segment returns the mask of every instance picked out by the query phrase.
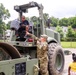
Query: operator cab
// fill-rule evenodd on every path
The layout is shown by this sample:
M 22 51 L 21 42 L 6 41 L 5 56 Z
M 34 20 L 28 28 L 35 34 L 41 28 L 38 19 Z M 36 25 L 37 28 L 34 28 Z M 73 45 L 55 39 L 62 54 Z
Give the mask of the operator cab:
M 21 18 L 23 14 L 23 13 L 27 13 L 28 9 L 32 8 L 37 7 L 39 12 L 39 20 L 40 24 L 34 27 L 32 26 L 30 26 L 29 32 L 33 34 L 38 37 L 40 37 L 40 35 L 45 34 L 44 24 L 43 13 L 43 8 L 42 4 L 39 4 L 35 2 L 30 2 L 28 3 L 23 5 L 19 5 L 18 7 L 18 5 L 14 6 L 14 10 L 18 12 L 19 14 L 19 18 L 21 23 Z M 15 32 L 12 31 L 10 39 L 12 41 L 16 41 L 16 39 Z M 24 32 L 23 32 L 20 34 L 19 35 L 23 34 L 24 37 Z M 26 41 L 26 38 L 24 38 L 25 40 L 23 41 Z M 22 37 L 21 35 L 20 37 Z M 17 38 L 19 38 L 18 36 Z M 25 32 L 25 34 L 26 34 L 26 33 Z
M 38 37 L 42 34 L 43 34 L 43 25 L 44 24 L 43 21 L 43 14 L 42 9 L 43 11 L 43 6 L 42 5 L 35 2 L 28 2 L 30 3 L 26 4 L 18 6 L 19 5 L 14 6 L 14 10 L 16 10 L 19 14 L 20 21 L 21 23 L 21 18 L 23 14 L 23 13 L 27 13 L 28 9 L 32 8 L 37 7 L 39 11 L 39 16 L 41 20 L 40 23 L 41 23 L 39 28 L 38 27 L 37 25 L 36 28 L 32 26 L 30 26 L 29 31 L 31 33 Z M 25 38 L 26 32 L 24 31 L 22 32 L 18 32 L 19 36 L 17 37 L 18 39 L 17 38 L 18 42 L 20 39 L 19 39 L 20 37 L 22 41 L 24 41 L 27 39 Z M 42 29 L 38 29 L 40 28 L 42 28 Z M 35 33 L 34 34 L 34 32 L 35 32 Z M 22 39 L 23 39 L 24 40 L 22 40 Z M 42 27 L 41 27 L 41 26 L 42 26 Z
M 20 22 L 16 21 L 18 20 L 13 20 L 11 23 L 11 27 L 10 25 L 11 31 L 15 32 L 16 40 L 17 41 L 25 41 L 27 37 L 28 38 L 30 37 L 26 35 L 26 31 L 27 31 L 32 34 L 33 33 L 33 29 L 32 28 L 34 27 L 30 26 L 30 22 L 29 25 L 25 25 L 24 27 L 20 27 Z M 19 27 L 18 28 L 18 26 L 19 26 Z

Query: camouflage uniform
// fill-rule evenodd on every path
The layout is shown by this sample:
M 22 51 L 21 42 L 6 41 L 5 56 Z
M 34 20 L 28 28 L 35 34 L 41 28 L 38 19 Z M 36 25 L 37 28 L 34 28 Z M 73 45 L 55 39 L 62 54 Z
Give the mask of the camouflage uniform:
M 44 41 L 39 41 L 41 40 L 32 34 L 31 35 L 36 41 L 37 39 L 37 59 L 38 57 L 40 64 L 39 62 L 40 66 L 40 74 L 43 75 L 49 75 L 48 70 L 48 55 L 47 57 L 48 51 L 48 45 L 46 39 L 47 41 L 47 36 L 45 35 L 40 36 L 44 38 Z
M 33 34 L 29 34 L 32 38 L 36 40 L 36 41 L 40 39 L 38 38 L 34 35 Z
M 44 42 L 38 42 L 37 45 L 37 58 L 39 59 L 40 63 L 40 71 L 41 75 L 49 75 L 48 70 L 48 55 L 47 57 L 48 49 L 48 45 L 46 41 Z

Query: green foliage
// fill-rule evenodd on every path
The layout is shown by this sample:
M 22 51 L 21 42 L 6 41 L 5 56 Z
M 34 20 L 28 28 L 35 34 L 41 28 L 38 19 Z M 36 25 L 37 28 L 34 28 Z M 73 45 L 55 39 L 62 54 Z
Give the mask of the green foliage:
M 58 26 L 56 27 L 56 31 L 60 33 L 60 38 L 62 39 L 63 38 L 63 34 L 62 27 Z
M 3 30 L 6 30 L 6 26 L 4 22 L 2 21 L 5 20 L 10 17 L 10 14 L 8 9 L 5 9 L 5 8 L 1 2 L 0 4 L 0 33 L 3 33 Z
M 5 8 L 1 2 L 0 4 L 0 19 L 3 20 L 4 20 L 10 17 L 10 14 L 8 9 L 5 9 Z
M 7 24 L 6 23 L 7 29 L 11 29 L 10 28 L 11 21 L 10 20 Z
M 44 24 L 47 26 L 46 24 L 48 23 L 46 23 L 49 17 L 49 14 L 45 13 L 43 14 L 44 20 Z
M 6 26 L 4 22 L 3 21 L 0 25 L 0 33 L 3 33 L 4 30 L 6 30 Z
M 70 25 L 73 27 L 71 28 L 76 28 L 76 16 L 74 17 L 66 18 L 58 19 L 60 18 L 50 17 L 51 22 L 51 26 L 52 26 L 56 27 L 57 25 L 62 26 L 66 26 L 66 27 Z
M 55 26 L 59 25 L 59 19 L 54 17 L 50 17 L 51 22 L 51 26 L 57 27 Z
M 73 17 L 73 21 L 72 28 L 76 28 L 76 17 Z
M 72 41 L 76 41 L 76 38 L 70 37 L 71 38 L 67 37 L 64 37 L 64 39 L 63 37 L 61 41 L 68 41 L 66 42 Z
M 62 26 L 68 26 L 68 19 L 67 18 L 63 18 L 59 21 L 59 25 Z
M 68 18 L 68 24 L 72 26 L 72 28 L 76 28 L 76 16 L 74 17 L 72 17 Z
M 31 20 L 34 24 L 36 26 L 38 23 L 39 25 L 39 18 L 35 16 L 33 16 L 32 15 Z
M 39 17 L 33 16 L 30 18 L 32 22 L 33 22 L 35 26 L 39 24 L 40 24 L 40 20 Z M 49 17 L 50 16 L 46 13 L 43 14 L 44 19 L 44 23 L 46 26 L 46 21 L 47 21 Z
M 68 26 L 68 31 L 66 35 L 68 37 L 74 37 L 75 32 L 74 31 L 71 26 Z
M 44 20 L 45 21 L 47 21 L 49 17 L 49 14 L 45 13 L 43 14 Z
M 76 39 L 76 31 L 74 31 L 74 36 Z

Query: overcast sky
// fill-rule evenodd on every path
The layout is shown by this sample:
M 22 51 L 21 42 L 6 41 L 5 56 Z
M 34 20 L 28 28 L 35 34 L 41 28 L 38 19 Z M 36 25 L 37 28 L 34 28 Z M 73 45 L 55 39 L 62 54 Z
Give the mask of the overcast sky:
M 38 3 L 43 5 L 44 7 L 44 13 L 48 13 L 50 17 L 53 16 L 57 18 L 70 17 L 75 16 L 76 14 L 76 0 L 34 0 L 32 1 L 38 2 Z M 0 3 L 4 3 L 2 4 L 4 5 L 6 9 L 8 9 L 11 15 L 10 20 L 12 20 L 18 17 L 18 13 L 15 11 L 13 7 L 15 6 L 13 5 L 19 5 L 28 3 L 29 2 L 33 0 L 0 0 Z M 38 15 L 38 11 L 37 13 L 36 9 L 31 9 L 28 14 L 25 15 L 29 17 L 34 15 L 36 15 L 34 16 Z

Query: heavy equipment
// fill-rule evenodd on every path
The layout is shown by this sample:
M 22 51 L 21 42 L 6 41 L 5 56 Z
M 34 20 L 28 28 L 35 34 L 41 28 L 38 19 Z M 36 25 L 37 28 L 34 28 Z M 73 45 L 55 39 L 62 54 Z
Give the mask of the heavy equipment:
M 40 65 L 37 57 L 37 46 L 36 41 L 32 38 L 30 38 L 30 37 L 26 39 L 23 41 L 18 41 L 16 40 L 17 38 L 15 34 L 15 30 L 11 30 L 11 33 L 10 42 L 4 43 L 6 42 L 0 42 L 0 50 L 4 52 L 3 53 L 4 57 L 1 57 L 2 55 L 0 57 L 0 75 L 40 75 L 39 70 L 40 67 L 38 66 Z M 47 65 L 48 63 L 48 67 L 49 75 L 62 75 L 62 74 L 64 67 L 64 53 L 62 48 L 60 44 L 60 36 L 58 32 L 57 34 L 57 32 L 50 29 L 51 28 L 46 28 L 44 24 L 43 9 L 43 8 L 42 4 L 38 4 L 37 2 L 29 2 L 29 3 L 22 5 L 18 5 L 14 6 L 14 10 L 18 12 L 19 14 L 20 19 L 21 21 L 22 14 L 27 12 L 28 10 L 28 9 L 36 7 L 37 7 L 39 12 L 40 28 L 38 25 L 36 28 L 32 27 L 32 34 L 39 38 L 40 38 L 40 36 L 44 34 L 47 35 L 48 51 L 48 55 L 47 53 L 48 59 L 49 59 Z M 8 57 L 7 55 L 8 53 Z

